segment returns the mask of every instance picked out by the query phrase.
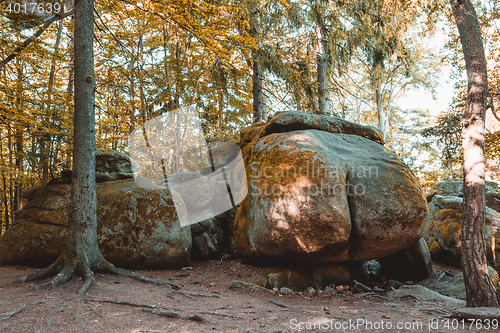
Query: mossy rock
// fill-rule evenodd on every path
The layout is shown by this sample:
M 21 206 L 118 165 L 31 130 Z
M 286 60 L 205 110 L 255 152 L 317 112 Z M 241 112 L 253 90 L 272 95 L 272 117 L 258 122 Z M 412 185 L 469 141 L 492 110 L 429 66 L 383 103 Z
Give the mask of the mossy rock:
M 182 200 L 179 195 L 168 190 L 148 189 L 138 187 L 133 179 L 106 182 L 97 184 L 97 229 L 99 246 L 105 258 L 116 265 L 131 268 L 170 268 L 185 265 L 189 260 L 192 244 L 190 227 L 181 227 L 174 202 Z M 0 240 L 0 264 L 13 264 L 39 266 L 45 266 L 53 262 L 62 252 L 66 239 L 71 186 L 63 184 L 47 186 L 29 192 L 31 200 L 25 202 L 23 208 L 15 213 L 15 221 Z
M 373 138 L 365 138 L 371 134 L 352 130 L 353 134 L 364 134 L 364 136 L 312 129 L 266 134 L 270 128 L 281 129 L 274 117 L 271 122 L 261 127 L 255 126 L 242 133 L 242 142 L 249 142 L 249 135 L 255 135 L 253 141 L 243 146 L 242 152 L 245 160 L 250 194 L 240 205 L 236 214 L 232 250 L 234 254 L 256 262 L 302 264 L 324 264 L 378 259 L 415 244 L 423 235 L 427 226 L 424 221 L 428 211 L 425 197 L 418 181 L 409 169 L 396 155 Z
M 462 210 L 463 198 L 451 196 L 434 195 L 430 204 L 429 203 L 430 212 L 427 218 L 427 222 L 429 226 L 425 239 L 433 260 L 453 265 L 457 267 L 461 267 L 461 250 Z M 489 264 L 496 270 L 500 269 L 500 247 L 496 244 L 500 244 L 500 214 L 494 210 L 487 207 L 485 214 L 485 220 L 484 235 L 486 243 L 486 254 Z

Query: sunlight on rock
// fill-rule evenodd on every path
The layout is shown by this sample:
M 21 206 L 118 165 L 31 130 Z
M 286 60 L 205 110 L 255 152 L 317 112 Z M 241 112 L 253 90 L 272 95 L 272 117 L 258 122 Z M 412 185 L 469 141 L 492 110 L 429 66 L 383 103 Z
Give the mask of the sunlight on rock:
M 296 142 L 300 144 L 305 144 L 309 145 L 318 146 L 318 143 L 314 139 L 309 136 L 302 133 L 298 134 L 294 134 L 289 136 L 289 139 Z
M 299 246 L 303 249 L 305 253 L 312 253 L 320 249 L 320 247 L 314 244 L 309 243 L 308 245 L 305 244 L 302 238 L 302 236 L 301 234 L 297 234 L 296 233 L 295 238 Z

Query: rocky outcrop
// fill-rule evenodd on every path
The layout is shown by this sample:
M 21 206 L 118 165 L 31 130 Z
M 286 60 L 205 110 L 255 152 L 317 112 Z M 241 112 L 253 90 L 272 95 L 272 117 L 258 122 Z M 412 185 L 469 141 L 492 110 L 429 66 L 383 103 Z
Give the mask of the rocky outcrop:
M 96 182 L 100 183 L 101 182 L 126 179 L 133 178 L 133 174 L 131 166 L 130 157 L 126 154 L 118 151 L 107 149 L 96 149 Z
M 463 197 L 463 179 L 449 179 L 441 182 L 434 186 L 434 187 L 427 196 L 427 201 L 430 203 L 435 195 L 448 196 Z M 486 181 L 485 192 L 485 202 L 486 206 L 500 213 L 500 188 L 497 182 L 490 181 Z
M 416 244 L 425 232 L 426 224 L 427 204 L 419 183 L 407 166 L 391 151 L 383 147 L 380 133 L 376 129 L 329 117 L 295 112 L 279 114 L 264 126 L 254 126 L 242 131 L 242 140 L 240 144 L 246 164 L 250 195 L 241 203 L 236 215 L 232 250 L 235 255 L 259 262 L 286 264 L 324 264 L 378 259 Z
M 131 164 L 131 160 L 127 154 L 115 150 L 105 149 L 96 149 L 96 182 L 99 183 L 103 182 L 133 178 L 133 174 Z M 71 178 L 72 174 L 71 170 L 64 170 L 59 178 L 52 179 L 47 185 L 67 184 L 71 184 Z
M 137 186 L 133 179 L 97 183 L 97 203 L 98 239 L 100 248 L 105 258 L 118 266 L 140 268 L 164 268 L 181 266 L 187 263 L 190 257 L 192 241 L 190 227 L 180 227 L 174 201 L 182 200 L 178 195 L 167 190 L 147 189 Z M 66 239 L 70 197 L 70 185 L 62 184 L 43 187 L 30 192 L 30 199 L 21 210 L 15 213 L 15 222 L 2 237 L 0 244 L 0 264 L 20 264 L 42 266 L 52 263 L 62 252 Z
M 435 291 L 441 294 L 459 299 L 466 299 L 466 292 L 464 279 L 463 272 L 454 275 L 446 271 L 437 271 L 432 274 L 429 278 L 419 284 L 425 287 Z M 499 280 L 499 276 L 497 272 L 490 266 L 488 266 L 488 270 L 493 283 L 494 288 L 497 289 L 498 284 Z
M 462 218 L 462 209 L 463 199 L 459 197 L 449 196 L 434 195 L 430 204 L 429 203 L 430 211 L 427 220 L 429 227 L 425 239 L 433 260 L 439 261 L 461 267 L 461 240 Z M 497 245 L 500 244 L 500 214 L 492 209 L 486 207 L 484 232 L 486 243 L 486 249 L 488 262 L 494 268 L 498 270 L 500 267 L 500 247 Z

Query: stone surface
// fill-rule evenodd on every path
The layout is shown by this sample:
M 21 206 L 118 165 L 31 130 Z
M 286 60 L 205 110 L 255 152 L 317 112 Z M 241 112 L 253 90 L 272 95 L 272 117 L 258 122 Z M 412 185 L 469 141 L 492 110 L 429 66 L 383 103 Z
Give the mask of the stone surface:
M 435 195 L 429 205 L 430 211 L 427 220 L 429 226 L 425 239 L 433 260 L 442 262 L 461 267 L 461 238 L 462 216 L 462 207 L 463 199 L 458 197 Z M 500 214 L 492 209 L 486 207 L 484 235 L 485 233 L 487 258 L 490 265 L 497 270 L 500 268 L 500 247 L 497 245 L 500 244 Z
M 422 301 L 430 301 L 434 300 L 441 301 L 448 303 L 465 306 L 465 301 L 461 300 L 455 298 L 442 295 L 434 291 L 420 285 L 404 285 L 396 290 L 389 293 L 389 296 L 399 298 L 410 296 L 412 296 Z
M 462 271 L 451 278 L 445 275 L 439 280 L 431 279 L 427 282 L 424 285 L 428 288 L 447 296 L 465 300 L 466 298 L 466 293 L 463 275 Z M 499 281 L 499 276 L 497 272 L 489 265 L 489 272 L 492 279 L 493 284 L 496 289 Z
M 96 151 L 96 182 L 99 183 L 103 182 L 133 178 L 133 174 L 130 157 L 126 154 L 115 150 L 97 148 Z M 71 184 L 72 170 L 63 170 L 60 177 L 53 179 L 46 184 L 48 185 Z
M 190 227 L 182 228 L 178 220 L 178 214 L 184 214 L 175 210 L 174 201 L 181 201 L 180 196 L 168 190 L 147 189 L 137 186 L 133 179 L 97 183 L 97 201 L 98 239 L 100 248 L 105 258 L 117 266 L 132 268 L 165 268 L 182 266 L 188 262 L 192 244 Z M 61 184 L 31 190 L 23 208 L 15 213 L 15 222 L 0 239 L 0 263 L 40 266 L 51 264 L 62 252 L 66 238 L 68 216 L 69 212 L 70 185 Z
M 249 282 L 271 289 L 276 288 L 280 289 L 284 287 L 303 290 L 311 286 L 317 286 L 322 288 L 328 285 L 335 284 L 335 285 L 352 283 L 355 280 L 366 282 L 369 279 L 361 263 L 350 263 L 348 264 L 309 265 L 286 267 L 271 267 L 264 270 L 262 275 L 252 278 Z
M 191 259 L 198 260 L 213 258 L 219 253 L 223 246 L 223 232 L 216 218 L 213 218 L 197 223 L 191 225 L 192 240 L 193 242 Z
M 382 144 L 384 143 L 383 135 L 373 126 L 358 124 L 342 119 L 324 115 L 318 115 L 310 113 L 297 111 L 277 112 L 265 125 L 255 124 L 242 130 L 241 135 L 240 147 L 252 142 L 255 138 L 259 139 L 267 135 L 274 133 L 293 132 L 291 131 L 313 129 L 333 133 L 340 133 L 354 135 L 367 138 L 375 142 Z
M 424 221 L 427 211 L 427 204 L 419 183 L 405 164 L 398 159 L 395 153 L 385 148 L 375 140 L 377 131 L 371 133 L 375 141 L 357 135 L 335 134 L 322 130 L 300 130 L 284 133 L 273 133 L 258 137 L 270 131 L 297 129 L 296 112 L 289 117 L 282 116 L 275 118 L 257 133 L 253 141 L 242 148 L 247 170 L 247 177 L 250 193 L 240 206 L 236 214 L 232 250 L 236 255 L 259 262 L 302 264 L 317 264 L 378 259 L 415 244 L 422 236 L 426 228 Z M 242 133 L 242 142 L 248 141 L 251 131 L 257 132 L 255 126 Z M 276 125 L 279 119 L 284 119 L 281 126 Z M 310 123 L 319 119 L 312 117 Z
M 464 307 L 455 309 L 452 313 L 453 317 L 464 319 L 473 319 L 477 322 L 479 320 L 486 321 L 484 320 L 489 320 L 490 327 L 498 327 L 500 319 L 500 308 L 482 307 L 477 307 L 473 308 L 469 307 Z M 486 328 L 486 322 L 483 322 L 481 328 Z M 472 328 L 480 328 L 475 325 L 472 325 Z M 493 320 L 496 320 L 496 324 L 492 323 Z M 473 322 L 469 322 L 469 326 L 470 324 Z
M 131 165 L 130 158 L 127 154 L 118 151 L 107 149 L 96 149 L 96 181 L 101 182 L 133 178 L 133 174 Z
M 432 263 L 430 254 L 424 239 L 422 237 L 417 243 L 405 249 L 396 252 L 388 256 L 378 260 L 381 265 L 380 275 L 386 277 L 403 281 L 412 280 L 417 281 L 425 279 L 432 273 Z
M 463 197 L 463 179 L 458 179 L 455 178 L 451 179 L 445 180 L 434 186 L 434 187 L 427 196 L 427 200 L 430 204 L 434 195 L 451 196 Z M 485 196 L 485 200 L 486 206 L 500 213 L 500 188 L 498 183 L 493 181 L 486 181 Z

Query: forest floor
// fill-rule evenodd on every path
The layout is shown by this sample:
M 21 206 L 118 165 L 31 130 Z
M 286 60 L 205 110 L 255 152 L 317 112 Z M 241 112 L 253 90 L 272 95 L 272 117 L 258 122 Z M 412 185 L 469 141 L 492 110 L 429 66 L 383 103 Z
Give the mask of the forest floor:
M 98 285 L 94 285 L 80 302 L 75 296 L 83 282 L 76 277 L 55 289 L 34 291 L 35 283 L 5 285 L 35 271 L 34 267 L 8 266 L 0 267 L 0 294 L 0 332 L 55 332 L 59 333 L 88 332 L 115 332 L 124 333 L 155 332 L 374 332 L 477 332 L 473 329 L 453 329 L 450 313 L 458 305 L 439 301 L 422 300 L 416 297 L 394 298 L 385 293 L 369 293 L 331 292 L 312 293 L 295 291 L 287 295 L 277 291 L 236 291 L 228 287 L 233 280 L 248 281 L 251 277 L 261 275 L 262 269 L 232 260 L 215 260 L 206 262 L 192 262 L 188 268 L 171 270 L 135 271 L 149 277 L 159 279 L 170 278 L 180 289 L 144 283 L 133 279 L 105 274 L 95 274 Z

